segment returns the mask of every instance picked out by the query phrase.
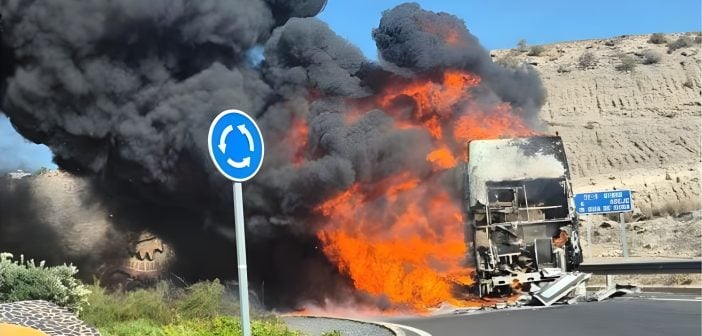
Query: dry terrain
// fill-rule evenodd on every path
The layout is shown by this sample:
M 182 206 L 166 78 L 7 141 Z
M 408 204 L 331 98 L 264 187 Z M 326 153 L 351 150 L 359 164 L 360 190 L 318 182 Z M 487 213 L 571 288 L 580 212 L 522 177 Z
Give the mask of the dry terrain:
M 666 44 L 649 43 L 650 35 L 612 37 L 608 39 L 567 42 L 542 46 L 539 56 L 514 50 L 499 50 L 492 53 L 496 60 L 512 64 L 524 61 L 533 65 L 540 73 L 547 91 L 547 101 L 540 114 L 548 133 L 558 133 L 563 137 L 571 167 L 575 192 L 628 188 L 632 190 L 637 211 L 626 216 L 629 241 L 632 257 L 702 257 L 702 220 L 698 211 L 701 207 L 700 188 L 702 89 L 700 43 L 697 34 L 672 34 L 664 36 L 670 43 L 685 35 L 695 44 L 668 52 Z M 593 243 L 583 242 L 587 258 L 621 257 L 619 241 L 619 223 L 604 216 L 590 216 L 593 227 Z M 701 285 L 700 276 L 635 277 L 646 285 Z M 627 58 L 634 61 L 630 68 L 622 67 Z

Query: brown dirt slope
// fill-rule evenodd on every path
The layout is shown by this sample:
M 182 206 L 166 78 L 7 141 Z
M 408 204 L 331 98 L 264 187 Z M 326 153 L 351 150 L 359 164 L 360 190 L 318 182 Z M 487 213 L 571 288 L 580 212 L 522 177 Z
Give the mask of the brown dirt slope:
M 584 191 L 617 188 L 629 188 L 635 191 L 635 200 L 639 209 L 649 215 L 658 215 L 670 210 L 678 213 L 700 208 L 700 172 L 702 103 L 701 52 L 697 34 L 666 34 L 668 41 L 674 41 L 684 35 L 694 42 L 691 46 L 680 48 L 669 53 L 666 44 L 653 44 L 648 42 L 650 35 L 622 36 L 608 39 L 567 42 L 547 45 L 539 56 L 528 56 L 526 52 L 503 50 L 493 51 L 495 60 L 513 64 L 522 61 L 532 64 L 540 73 L 547 91 L 547 101 L 540 114 L 548 133 L 558 132 L 564 139 L 576 191 Z M 634 71 L 621 71 L 622 57 L 629 57 L 635 61 Z M 580 56 L 591 52 L 593 61 L 589 66 L 583 66 Z M 657 63 L 645 64 L 646 55 L 651 53 L 661 56 Z

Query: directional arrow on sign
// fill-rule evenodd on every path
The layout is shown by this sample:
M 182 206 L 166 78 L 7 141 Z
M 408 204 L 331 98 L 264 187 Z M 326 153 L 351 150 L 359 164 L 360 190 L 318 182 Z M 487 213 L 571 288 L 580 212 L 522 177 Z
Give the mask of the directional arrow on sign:
M 229 134 L 233 131 L 233 125 L 228 125 L 223 131 L 221 135 L 218 147 L 222 153 L 226 153 L 226 139 Z M 250 152 L 255 150 L 253 138 L 251 134 L 244 124 L 242 124 L 237 126 L 237 128 L 247 139 L 249 150 Z
M 227 163 L 231 166 L 235 168 L 242 168 L 250 166 L 250 157 L 246 157 L 241 160 L 243 161 L 237 161 L 233 160 L 230 158 L 227 159 Z
M 223 153 L 227 152 L 226 151 L 226 139 L 229 134 L 233 131 L 233 129 L 232 125 L 228 125 L 221 134 L 219 143 L 218 147 L 221 151 Z
M 244 124 L 240 124 L 242 125 L 238 125 L 237 127 L 242 134 L 246 137 L 249 145 L 249 149 L 250 151 L 254 151 L 254 144 L 253 139 L 251 134 Z M 228 126 L 231 127 L 231 126 L 232 125 Z

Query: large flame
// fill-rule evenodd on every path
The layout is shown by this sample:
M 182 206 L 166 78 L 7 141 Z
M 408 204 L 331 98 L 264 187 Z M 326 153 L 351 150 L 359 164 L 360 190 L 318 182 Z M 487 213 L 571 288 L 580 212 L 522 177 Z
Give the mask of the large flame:
M 323 251 L 342 273 L 348 275 L 357 289 L 380 298 L 385 298 L 396 308 L 424 311 L 443 302 L 462 305 L 468 304 L 458 289 L 472 284 L 472 268 L 467 257 L 464 235 L 464 220 L 460 201 L 440 182 L 442 174 L 454 168 L 466 158 L 465 144 L 470 140 L 532 135 L 531 131 L 517 111 L 513 111 L 508 103 L 486 106 L 474 101 L 469 92 L 480 83 L 480 78 L 472 73 L 456 70 L 446 70 L 438 76 L 399 81 L 387 87 L 373 100 L 373 104 L 392 116 L 398 128 L 422 128 L 432 136 L 434 148 L 425 157 L 433 171 L 423 177 L 407 171 L 373 183 L 357 183 L 345 191 L 322 203 L 317 209 L 326 222 L 317 234 L 323 245 Z

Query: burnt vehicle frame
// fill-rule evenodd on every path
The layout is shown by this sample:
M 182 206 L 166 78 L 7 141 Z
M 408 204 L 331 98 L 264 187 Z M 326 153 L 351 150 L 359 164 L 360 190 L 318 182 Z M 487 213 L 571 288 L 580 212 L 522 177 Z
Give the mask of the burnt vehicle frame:
M 468 143 L 468 160 L 464 176 L 466 223 L 466 242 L 470 256 L 475 265 L 475 289 L 480 297 L 506 295 L 516 292 L 533 292 L 546 283 L 552 282 L 570 272 L 576 271 L 583 258 L 578 232 L 578 219 L 572 201 L 572 191 L 568 166 L 562 140 L 559 136 L 537 136 L 533 137 L 492 140 L 475 140 Z

